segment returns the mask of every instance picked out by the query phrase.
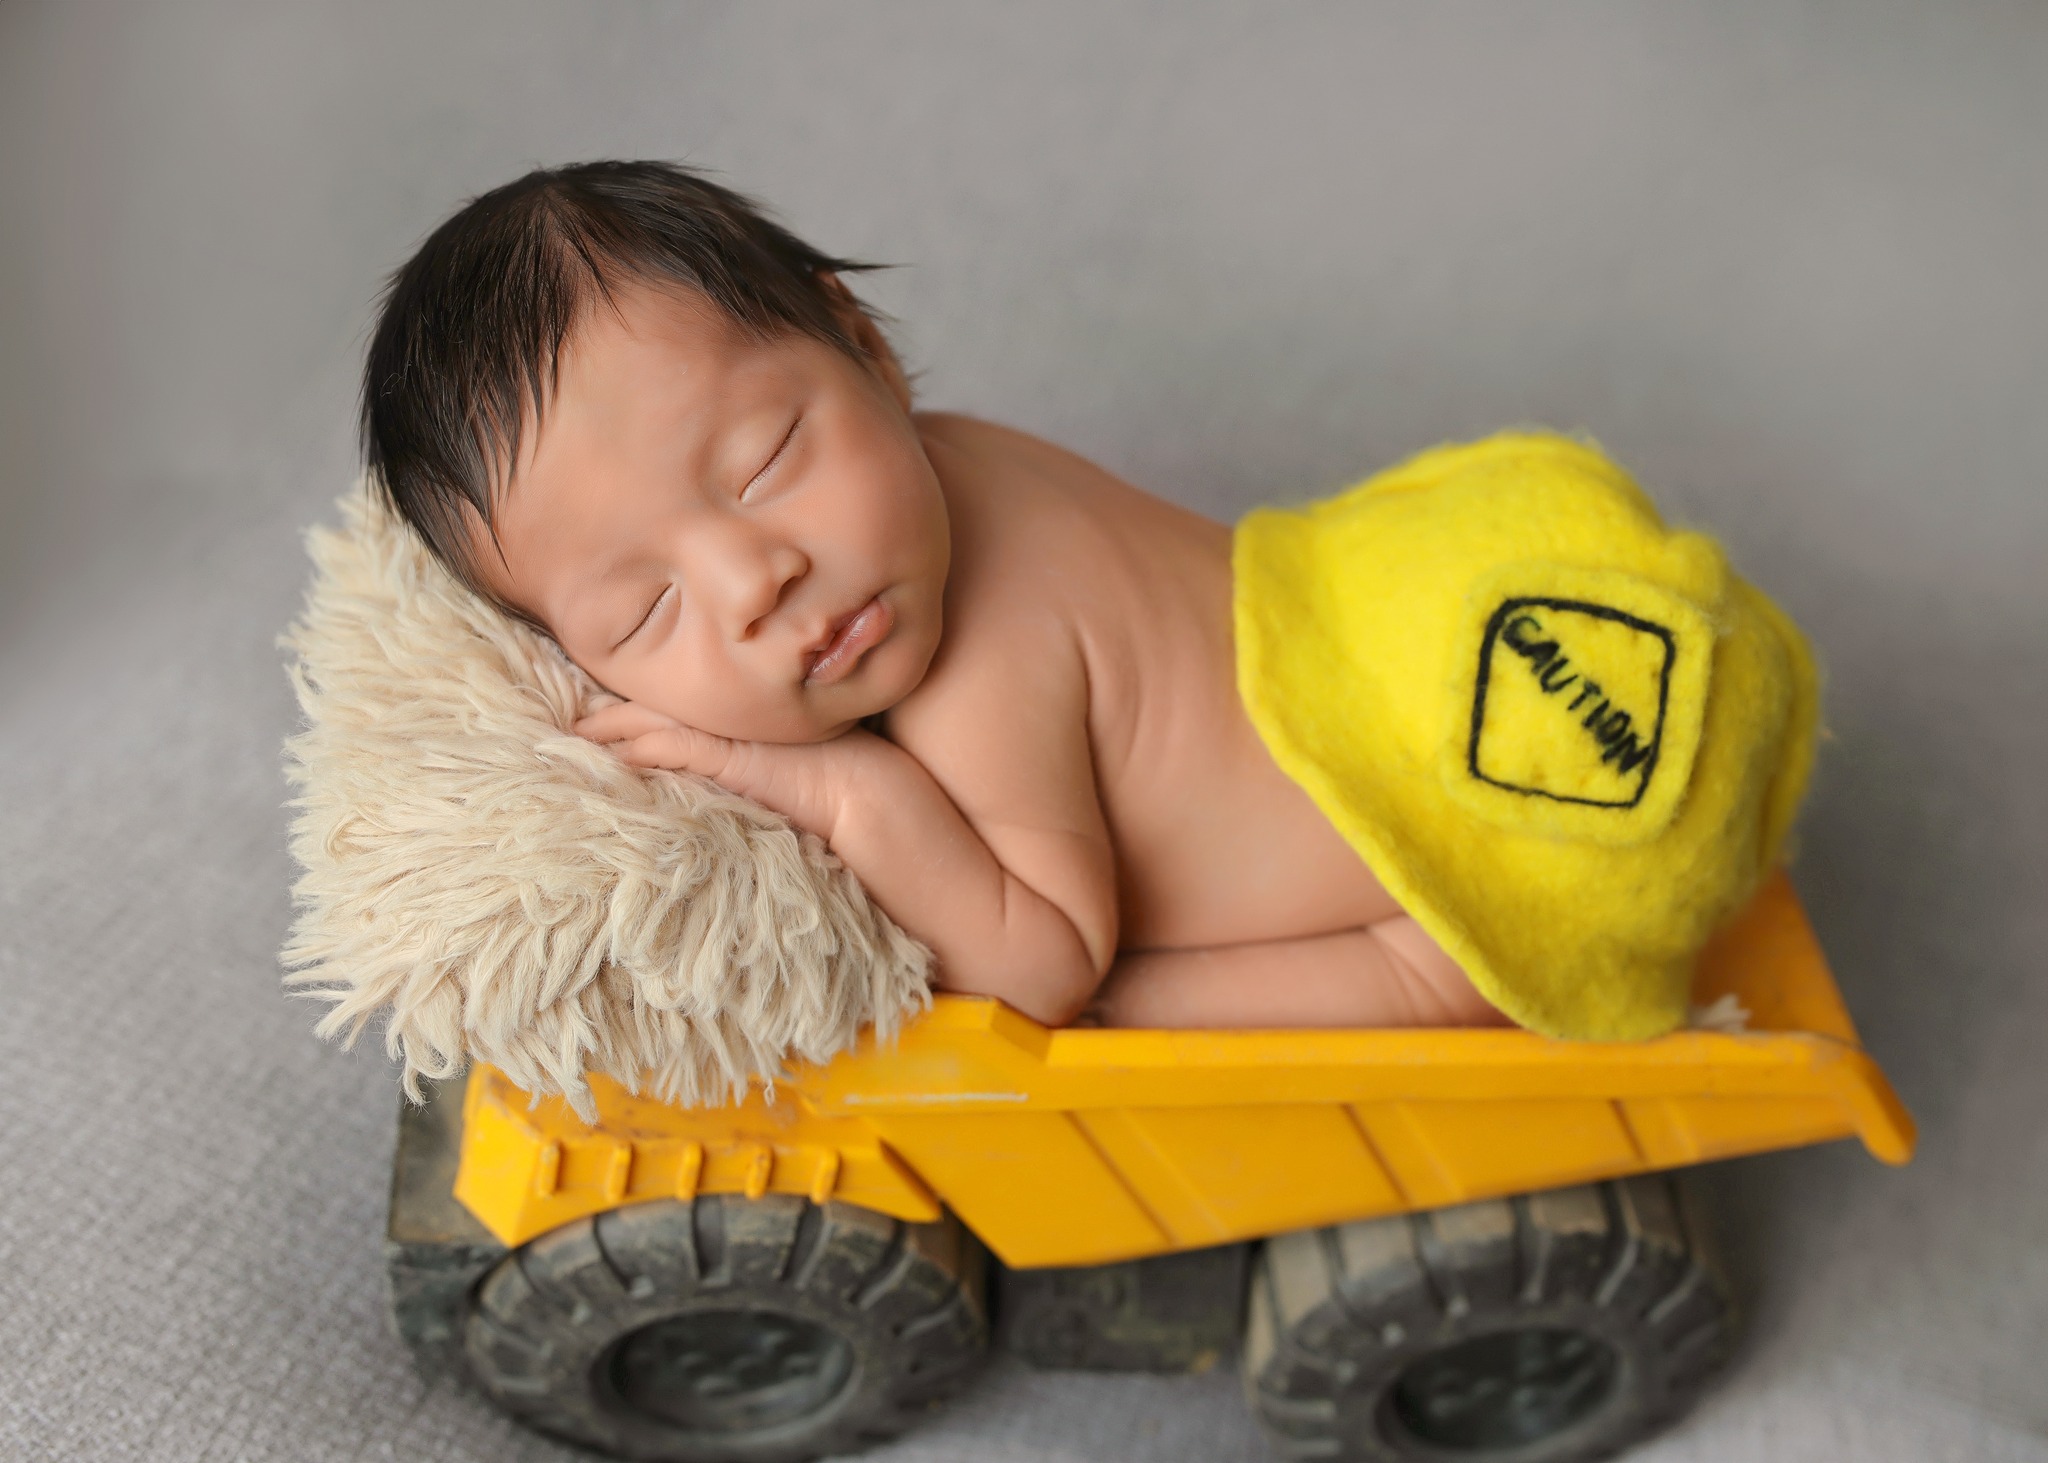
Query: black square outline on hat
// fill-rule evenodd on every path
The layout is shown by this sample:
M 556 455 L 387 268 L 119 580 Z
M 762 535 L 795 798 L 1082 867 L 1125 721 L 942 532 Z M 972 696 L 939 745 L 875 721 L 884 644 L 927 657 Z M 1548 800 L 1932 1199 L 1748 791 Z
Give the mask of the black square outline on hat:
M 1577 600 L 1527 597 L 1506 599 L 1489 619 L 1480 647 L 1467 762 L 1469 774 L 1476 780 L 1514 793 L 1569 804 L 1618 810 L 1634 809 L 1646 795 L 1659 761 L 1673 663 L 1677 652 L 1675 637 L 1670 629 L 1606 606 Z M 1480 772 L 1479 757 L 1493 649 L 1505 624 L 1515 611 L 1530 607 L 1570 611 L 1609 620 L 1655 636 L 1664 643 L 1665 651 L 1659 679 L 1657 714 L 1649 751 L 1635 796 L 1623 802 L 1573 797 L 1496 780 Z

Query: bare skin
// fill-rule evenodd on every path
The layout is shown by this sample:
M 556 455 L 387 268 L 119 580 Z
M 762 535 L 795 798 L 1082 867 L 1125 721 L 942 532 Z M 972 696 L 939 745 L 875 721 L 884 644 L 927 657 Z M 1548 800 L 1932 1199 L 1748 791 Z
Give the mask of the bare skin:
M 646 286 L 590 310 L 569 337 L 545 416 L 525 434 L 490 527 L 472 523 L 478 571 L 492 591 L 546 625 L 573 660 L 622 699 L 577 727 L 633 764 L 706 775 L 823 838 L 891 916 L 934 950 L 941 989 L 993 996 L 1050 1025 L 1091 1013 L 1110 1024 L 1173 1027 L 1497 1025 L 1497 1015 L 1265 752 L 1234 690 L 1229 529 L 1135 489 L 1074 455 L 1021 433 L 959 416 L 913 411 L 902 374 L 881 335 L 848 304 L 865 362 L 804 337 L 749 338 L 702 300 Z M 879 714 L 886 737 L 859 725 Z

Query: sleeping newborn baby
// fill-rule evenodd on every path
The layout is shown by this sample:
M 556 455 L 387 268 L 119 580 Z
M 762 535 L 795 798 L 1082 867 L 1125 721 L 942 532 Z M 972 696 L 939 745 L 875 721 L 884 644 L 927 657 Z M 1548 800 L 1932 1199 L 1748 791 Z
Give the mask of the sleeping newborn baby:
M 1533 1025 L 1563 1036 L 1640 1036 L 1677 1023 L 1696 949 L 1769 868 L 1803 780 L 1812 733 L 1811 676 L 1795 632 L 1697 536 L 1668 533 L 1629 482 L 1592 448 L 1537 435 L 1438 451 L 1325 505 L 1255 515 L 1233 533 L 1033 436 L 966 417 L 916 410 L 899 360 L 844 281 L 859 266 L 812 251 L 730 192 L 663 163 L 599 163 L 537 173 L 467 204 L 393 279 L 371 348 L 363 405 L 368 463 L 397 508 L 461 580 L 539 628 L 617 700 L 575 728 L 632 764 L 709 777 L 823 839 L 889 915 L 933 950 L 941 989 L 996 997 L 1041 1022 L 1197 1027 Z

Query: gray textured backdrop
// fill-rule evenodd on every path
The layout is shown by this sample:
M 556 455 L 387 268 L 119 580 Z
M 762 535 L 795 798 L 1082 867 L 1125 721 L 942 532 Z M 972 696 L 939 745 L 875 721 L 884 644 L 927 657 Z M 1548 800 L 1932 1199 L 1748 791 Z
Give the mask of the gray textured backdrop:
M 277 745 L 294 719 L 274 645 L 303 575 L 296 535 L 351 479 L 351 387 L 377 281 L 455 201 L 539 162 L 654 153 L 716 166 L 827 248 L 905 264 L 874 282 L 931 401 L 1003 418 L 1077 447 L 1148 487 L 1219 515 L 1329 486 L 1433 441 L 1527 420 L 1591 430 L 1804 620 L 1828 663 L 1831 741 L 1805 824 L 1800 880 L 1864 1031 L 1925 1125 L 1922 1157 L 1901 1174 L 1844 1147 L 1725 1165 L 1712 1175 L 1753 1300 L 1751 1339 L 1726 1385 L 1648 1457 L 1675 1460 L 2048 1459 L 2048 1066 L 2048 897 L 2048 9 L 2039 4 L 1267 5 L 30 4 L 0 2 L 0 1454 L 10 1459 L 548 1459 L 566 1456 L 452 1387 L 422 1388 L 383 1326 L 377 1252 L 394 1091 L 382 1058 L 315 1046 L 309 1008 L 279 997 L 274 956 L 288 917 Z M 907 1460 L 1250 1460 L 1264 1455 L 1227 1374 L 1177 1381 L 1038 1377 L 1001 1364 L 968 1402 L 884 1456 Z

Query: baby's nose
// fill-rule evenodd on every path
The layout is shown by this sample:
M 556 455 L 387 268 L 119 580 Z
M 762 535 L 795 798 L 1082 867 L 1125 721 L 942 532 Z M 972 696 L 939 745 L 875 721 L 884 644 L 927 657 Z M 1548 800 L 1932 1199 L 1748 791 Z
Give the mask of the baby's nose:
M 717 598 L 715 612 L 730 639 L 750 639 L 784 599 L 791 588 L 809 569 L 809 559 L 796 547 L 780 541 L 756 539 L 728 544 L 711 573 L 699 582 L 708 582 Z

